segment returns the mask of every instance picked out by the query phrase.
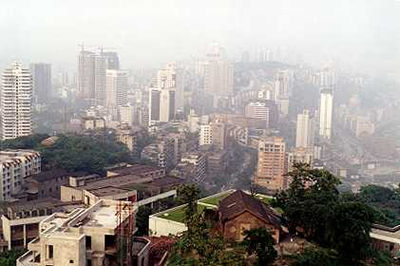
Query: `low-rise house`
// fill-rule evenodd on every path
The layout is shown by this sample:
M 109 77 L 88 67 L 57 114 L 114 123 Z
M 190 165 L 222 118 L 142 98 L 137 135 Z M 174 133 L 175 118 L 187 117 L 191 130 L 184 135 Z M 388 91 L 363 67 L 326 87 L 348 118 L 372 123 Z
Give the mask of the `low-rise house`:
M 201 213 L 207 209 L 217 214 L 216 228 L 228 241 L 238 241 L 242 240 L 244 230 L 248 230 L 262 227 L 269 229 L 276 242 L 280 242 L 281 234 L 284 230 L 278 213 L 267 205 L 271 198 L 264 195 L 258 194 L 253 197 L 242 191 L 229 190 L 198 200 L 197 212 Z M 149 235 L 159 237 L 173 235 L 179 235 L 187 230 L 184 220 L 185 214 L 185 204 L 177 207 L 154 214 L 149 217 Z
M 24 191 L 22 196 L 27 198 L 27 200 L 41 199 L 50 197 L 60 199 L 60 187 L 68 184 L 70 177 L 79 177 L 87 175 L 85 172 L 77 172 L 73 173 L 60 169 L 57 170 L 53 170 L 42 172 L 38 174 L 30 176 L 25 179 Z
M 371 229 L 370 236 L 372 240 L 372 246 L 378 250 L 387 252 L 393 256 L 398 258 L 400 255 L 400 225 L 391 228 L 383 225 L 374 224 Z
M 276 212 L 261 201 L 240 190 L 237 190 L 219 202 L 218 210 L 219 218 L 219 226 L 224 238 L 231 241 L 242 241 L 244 236 L 244 231 L 259 228 L 267 228 L 277 243 L 279 242 L 282 225 L 280 218 Z

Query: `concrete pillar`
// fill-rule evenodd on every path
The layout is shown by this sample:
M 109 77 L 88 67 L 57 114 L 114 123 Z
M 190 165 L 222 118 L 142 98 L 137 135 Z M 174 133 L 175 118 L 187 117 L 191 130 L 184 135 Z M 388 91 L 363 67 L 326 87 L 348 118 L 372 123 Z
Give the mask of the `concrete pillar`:
M 23 236 L 24 240 L 23 238 L 24 242 L 24 248 L 27 248 L 27 237 L 26 228 L 26 224 L 24 224 L 23 227 Z

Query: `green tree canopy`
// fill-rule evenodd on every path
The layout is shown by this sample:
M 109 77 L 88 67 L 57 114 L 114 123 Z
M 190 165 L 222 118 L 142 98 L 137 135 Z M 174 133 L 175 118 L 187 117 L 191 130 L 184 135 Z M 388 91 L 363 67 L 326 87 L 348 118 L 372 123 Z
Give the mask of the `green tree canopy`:
M 246 248 L 246 250 L 250 255 L 254 253 L 257 254 L 257 263 L 259 266 L 266 265 L 270 265 L 275 260 L 277 256 L 277 252 L 274 248 L 274 240 L 271 235 L 266 228 L 256 228 L 258 229 L 246 230 L 244 233 L 244 239 L 241 244 Z

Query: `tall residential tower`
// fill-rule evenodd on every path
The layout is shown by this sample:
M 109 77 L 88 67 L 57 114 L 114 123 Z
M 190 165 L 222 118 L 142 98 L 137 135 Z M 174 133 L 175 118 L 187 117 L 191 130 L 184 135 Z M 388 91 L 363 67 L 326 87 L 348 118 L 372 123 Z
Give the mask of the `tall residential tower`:
M 2 75 L 2 85 L 0 97 L 1 109 L 1 140 L 14 139 L 22 136 L 26 136 L 32 134 L 32 119 L 31 115 L 32 103 L 32 77 L 29 69 L 25 68 L 20 63 L 13 63 L 10 67 L 5 69 Z

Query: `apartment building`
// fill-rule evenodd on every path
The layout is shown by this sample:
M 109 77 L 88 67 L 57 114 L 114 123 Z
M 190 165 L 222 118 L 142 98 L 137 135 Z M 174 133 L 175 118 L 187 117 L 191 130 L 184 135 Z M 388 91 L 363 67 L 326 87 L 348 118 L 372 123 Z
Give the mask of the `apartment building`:
M 20 192 L 24 183 L 26 177 L 32 175 L 37 174 L 41 172 L 41 158 L 40 153 L 32 150 L 5 150 L 0 152 L 0 201 L 11 200 L 12 196 Z
M 2 140 L 13 139 L 23 136 L 27 136 L 32 134 L 32 77 L 29 69 L 25 68 L 20 63 L 13 63 L 10 67 L 5 69 L 2 75 L 0 95 L 0 102 L 1 110 L 0 115 L 1 121 L 0 119 L 1 138 Z
M 286 146 L 283 137 L 267 137 L 259 141 L 258 148 L 258 162 L 257 169 L 255 177 L 255 183 L 272 191 L 275 191 L 287 188 L 287 178 L 285 175 L 287 171 Z

